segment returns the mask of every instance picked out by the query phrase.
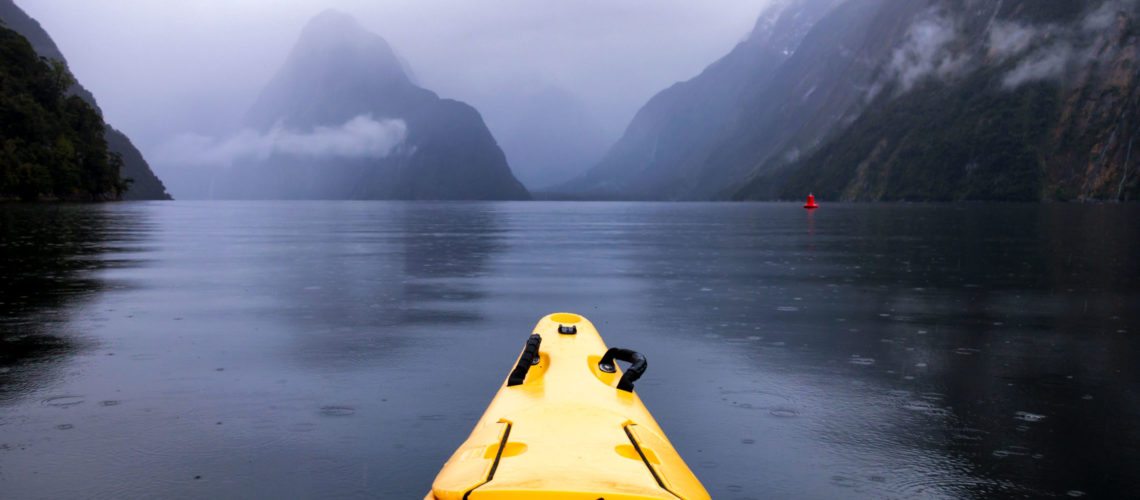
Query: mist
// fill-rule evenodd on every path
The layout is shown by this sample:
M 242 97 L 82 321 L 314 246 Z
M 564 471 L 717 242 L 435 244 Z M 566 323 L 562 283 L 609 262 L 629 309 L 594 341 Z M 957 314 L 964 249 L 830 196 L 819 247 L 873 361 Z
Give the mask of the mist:
M 899 83 L 903 92 L 909 91 L 922 79 L 932 75 L 941 78 L 949 77 L 961 71 L 969 61 L 968 55 L 955 55 L 950 49 L 952 43 L 959 35 L 954 18 L 933 10 L 910 27 L 903 45 L 894 51 L 889 70 Z
M 1140 0 L 0 0 L 0 483 L 0 498 L 585 498 L 1132 498 L 1140 477 L 1140 155 Z
M 182 166 L 204 166 L 227 167 L 245 161 L 263 161 L 275 156 L 311 158 L 384 158 L 394 148 L 404 141 L 407 131 L 406 123 L 401 120 L 378 120 L 363 114 L 338 127 L 317 127 L 310 132 L 289 130 L 279 125 L 264 133 L 248 129 L 223 139 L 196 134 L 183 134 L 159 145 L 156 150 L 153 160 L 160 163 Z
M 997 2 L 985 33 L 986 51 L 985 58 L 998 63 L 1015 59 L 1016 63 L 1002 78 L 1002 86 L 1009 91 L 1031 82 L 1063 79 L 1069 70 L 1106 55 L 1097 53 L 1097 37 L 1117 21 L 1117 13 L 1135 8 L 1139 0 L 1109 0 L 1087 14 L 1071 27 L 1046 23 L 1030 24 L 1018 21 L 1002 21 L 995 19 L 1003 3 Z M 971 53 L 956 51 L 965 35 L 960 28 L 962 13 L 949 13 L 933 8 L 921 16 L 911 25 L 901 46 L 895 49 L 887 69 L 888 79 L 898 83 L 900 93 L 908 92 L 927 77 L 947 80 L 968 73 L 978 66 Z M 868 94 L 872 99 L 885 84 L 880 81 Z
M 1110 55 L 1097 53 L 1096 38 L 1116 21 L 1117 13 L 1137 7 L 1137 0 L 1111 0 L 1088 13 L 1075 27 L 1063 28 L 1049 24 L 1037 26 L 1014 23 L 1002 23 L 992 31 L 989 42 L 992 50 L 1000 57 L 1007 57 L 1029 53 L 1026 57 L 1003 78 L 1003 85 L 1009 90 L 1028 83 L 1045 80 L 1055 80 L 1063 78 L 1071 68 L 1085 64 L 1101 56 Z
M 222 138 L 238 133 L 243 115 L 284 60 L 302 27 L 311 17 L 330 7 L 354 15 L 366 28 L 384 37 L 404 60 L 419 84 L 446 97 L 462 100 L 478 108 L 495 134 L 519 126 L 511 118 L 530 114 L 508 96 L 533 94 L 538 89 L 553 89 L 550 94 L 569 93 L 583 108 L 569 113 L 586 116 L 607 144 L 615 140 L 641 105 L 662 88 L 694 76 L 744 38 L 769 0 L 726 0 L 712 4 L 676 0 L 531 2 L 523 0 L 472 2 L 458 0 L 396 1 L 333 0 L 327 1 L 209 0 L 196 2 L 24 0 L 18 3 L 54 37 L 79 80 L 97 96 L 108 121 L 128 134 L 148 157 L 155 156 L 159 147 L 187 133 Z M 156 161 L 156 170 L 168 167 Z

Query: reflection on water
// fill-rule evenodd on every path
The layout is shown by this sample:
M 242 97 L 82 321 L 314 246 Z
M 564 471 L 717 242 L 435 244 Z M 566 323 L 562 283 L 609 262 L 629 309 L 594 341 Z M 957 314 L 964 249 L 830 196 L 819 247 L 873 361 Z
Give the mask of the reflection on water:
M 107 288 L 108 284 L 96 277 L 100 270 L 130 263 L 103 258 L 112 246 L 130 246 L 134 240 L 131 235 L 142 222 L 138 219 L 118 217 L 99 206 L 60 205 L 48 207 L 10 205 L 0 208 L 0 298 L 0 389 L 0 402 L 27 393 L 57 374 L 58 361 L 86 340 L 82 333 L 70 330 L 70 313 L 96 293 Z
M 337 203 L 331 202 L 122 204 L 92 207 L 0 206 L 4 288 L 0 295 L 0 487 L 18 497 L 288 496 L 417 498 L 481 413 L 539 316 L 559 309 L 581 312 L 595 321 L 610 344 L 637 348 L 653 360 L 637 390 L 715 498 L 856 497 L 1127 496 L 1140 476 L 1138 330 L 1140 326 L 1140 211 L 1136 206 L 834 205 L 810 214 L 791 204 Z
M 718 413 L 718 427 L 729 434 L 713 447 L 729 457 L 757 456 L 749 449 L 776 436 L 796 435 L 783 450 L 826 445 L 831 456 L 822 461 L 817 451 L 777 455 L 809 471 L 758 479 L 740 475 L 741 492 L 778 485 L 780 495 L 836 496 L 833 486 L 872 496 L 934 496 L 1045 495 L 1073 491 L 1115 492 L 1137 477 L 1137 430 L 1128 420 L 1138 413 L 1135 328 L 1140 322 L 1137 288 L 1137 232 L 1127 230 L 1136 213 L 1105 207 L 1000 207 L 930 207 L 841 207 L 811 215 L 802 231 L 786 220 L 771 220 L 762 208 L 742 207 L 739 221 L 729 214 L 664 212 L 656 235 L 638 236 L 671 241 L 668 251 L 653 250 L 640 259 L 647 277 L 659 277 L 653 307 L 674 330 L 698 333 L 726 347 L 725 354 L 753 366 L 716 381 L 723 403 L 750 413 Z M 821 470 L 829 472 L 830 484 L 815 485 Z

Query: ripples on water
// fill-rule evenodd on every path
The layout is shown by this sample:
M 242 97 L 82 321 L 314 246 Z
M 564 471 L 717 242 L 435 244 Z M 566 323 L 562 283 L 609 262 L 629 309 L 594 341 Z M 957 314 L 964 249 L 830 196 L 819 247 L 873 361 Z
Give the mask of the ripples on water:
M 918 205 L 833 205 L 809 215 L 791 204 L 332 203 L 175 203 L 76 206 L 1 206 L 0 239 L 0 491 L 21 497 L 419 497 L 480 415 L 538 316 L 557 310 L 581 311 L 597 323 L 610 344 L 638 348 L 653 360 L 637 390 L 715 498 L 1064 497 L 1129 497 L 1140 477 L 1139 351 L 1138 206 Z

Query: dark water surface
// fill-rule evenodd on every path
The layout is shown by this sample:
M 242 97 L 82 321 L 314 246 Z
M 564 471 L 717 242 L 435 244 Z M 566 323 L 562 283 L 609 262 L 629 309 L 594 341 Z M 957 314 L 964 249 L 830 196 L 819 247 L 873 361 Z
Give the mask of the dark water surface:
M 1132 497 L 1140 474 L 1140 206 L 930 205 L 830 205 L 812 215 L 791 204 L 326 203 L 172 203 L 79 206 L 0 206 L 0 492 L 3 498 L 150 497 L 246 498 L 345 497 L 421 498 L 442 463 L 467 435 L 509 369 L 538 317 L 561 309 L 583 313 L 596 323 L 609 343 L 644 351 L 651 367 L 637 390 L 714 498 Z

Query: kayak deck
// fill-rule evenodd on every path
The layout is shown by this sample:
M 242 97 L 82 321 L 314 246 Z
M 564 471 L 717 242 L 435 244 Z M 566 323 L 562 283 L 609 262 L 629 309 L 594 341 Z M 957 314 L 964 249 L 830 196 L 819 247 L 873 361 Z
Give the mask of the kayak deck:
M 440 500 L 465 499 L 582 498 L 615 500 L 630 499 L 702 499 L 710 497 L 683 461 L 634 391 L 618 389 L 624 374 L 611 360 L 601 364 L 608 348 L 593 325 L 583 317 L 563 312 L 544 317 L 536 326 L 531 342 L 537 346 L 536 362 L 529 363 L 529 346 L 520 356 L 521 362 L 499 391 L 471 434 L 443 467 L 426 498 Z

